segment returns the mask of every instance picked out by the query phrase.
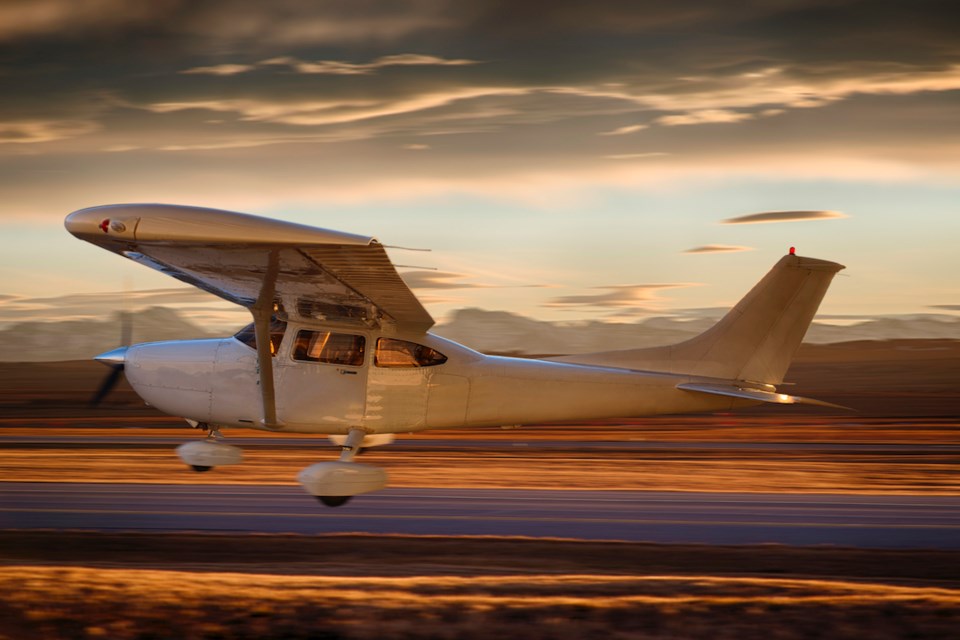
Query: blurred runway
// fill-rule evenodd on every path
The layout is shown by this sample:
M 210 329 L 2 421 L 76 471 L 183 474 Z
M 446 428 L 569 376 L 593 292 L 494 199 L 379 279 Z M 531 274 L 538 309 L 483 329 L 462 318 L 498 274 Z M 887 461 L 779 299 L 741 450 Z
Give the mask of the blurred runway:
M 960 496 L 892 496 L 609 491 L 398 488 L 358 497 L 340 509 L 325 508 L 296 486 L 253 486 L 2 482 L 0 486 L 0 529 L 79 529 L 109 531 L 169 531 L 330 533 L 353 532 L 412 534 L 526 536 L 659 542 L 663 543 L 833 545 L 873 548 L 960 548 Z
M 878 454 L 901 453 L 931 453 L 960 454 L 960 444 L 942 443 L 807 442 L 719 441 L 653 441 L 638 437 L 633 441 L 573 440 L 536 438 L 525 441 L 482 439 L 436 439 L 419 436 L 414 439 L 399 439 L 390 445 L 391 450 L 410 451 L 455 451 L 479 449 L 485 451 L 512 451 L 522 448 L 577 452 L 610 451 L 640 452 L 663 450 L 741 451 L 791 451 Z M 185 442 L 200 439 L 189 432 L 172 436 L 116 433 L 91 435 L 49 435 L 45 433 L 6 435 L 0 432 L 0 449 L 54 449 L 68 446 L 73 449 L 93 448 L 102 449 L 106 447 L 151 449 L 161 447 L 173 448 Z M 312 450 L 320 452 L 337 450 L 327 437 L 282 436 L 278 437 L 232 435 L 224 441 L 245 448 Z

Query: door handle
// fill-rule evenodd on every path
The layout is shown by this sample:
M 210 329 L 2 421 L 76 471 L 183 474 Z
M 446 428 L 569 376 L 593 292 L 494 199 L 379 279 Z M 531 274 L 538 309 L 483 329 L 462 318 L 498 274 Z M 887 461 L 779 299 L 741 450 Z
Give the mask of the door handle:
M 342 375 L 357 375 L 358 373 L 357 371 L 353 370 L 348 370 L 341 368 L 337 368 L 338 372 Z

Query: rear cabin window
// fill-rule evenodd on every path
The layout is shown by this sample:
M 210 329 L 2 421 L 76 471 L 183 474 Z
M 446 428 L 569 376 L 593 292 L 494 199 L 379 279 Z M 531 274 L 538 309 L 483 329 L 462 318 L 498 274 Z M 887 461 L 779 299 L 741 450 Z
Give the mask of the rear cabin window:
M 393 368 L 410 368 L 436 366 L 444 363 L 448 360 L 446 356 L 432 348 L 409 341 L 387 338 L 380 338 L 377 342 L 377 347 L 375 357 L 375 363 L 376 367 Z
M 275 356 L 279 349 L 287 326 L 286 322 L 273 317 L 270 324 L 270 341 L 271 355 Z M 255 325 L 251 323 L 232 336 L 237 340 L 251 348 L 256 349 L 256 338 Z
M 309 330 L 299 330 L 293 349 L 293 358 L 299 361 L 316 362 L 352 366 L 362 366 L 364 360 L 365 340 L 364 336 Z

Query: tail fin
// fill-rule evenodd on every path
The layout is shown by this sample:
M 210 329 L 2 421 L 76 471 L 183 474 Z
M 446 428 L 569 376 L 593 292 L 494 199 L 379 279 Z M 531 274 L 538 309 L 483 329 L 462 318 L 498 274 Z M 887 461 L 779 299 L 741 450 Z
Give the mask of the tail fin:
M 786 254 L 746 296 L 713 327 L 688 341 L 673 346 L 610 352 L 555 358 L 563 361 L 658 371 L 771 384 L 777 384 L 781 382 L 834 275 L 845 267 L 838 263 Z

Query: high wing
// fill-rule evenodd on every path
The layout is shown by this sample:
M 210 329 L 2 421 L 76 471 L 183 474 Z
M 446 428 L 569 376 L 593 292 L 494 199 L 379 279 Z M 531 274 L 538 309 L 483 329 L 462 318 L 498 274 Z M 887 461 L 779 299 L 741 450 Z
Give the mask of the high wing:
M 400 277 L 381 244 L 376 239 L 233 212 L 196 207 L 154 204 L 120 204 L 81 209 L 67 216 L 65 227 L 75 236 L 167 274 L 251 310 L 269 308 L 290 317 L 331 321 L 370 327 L 391 324 L 425 332 L 435 322 Z

